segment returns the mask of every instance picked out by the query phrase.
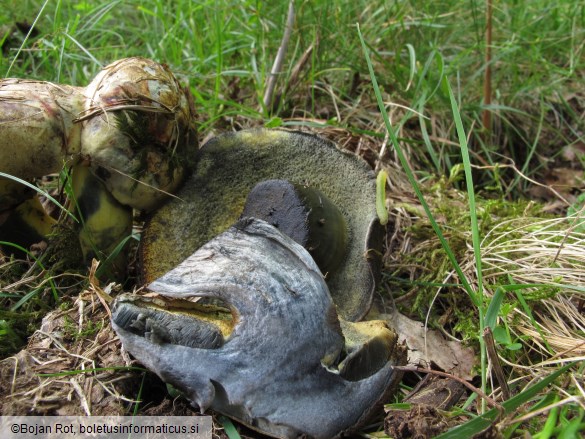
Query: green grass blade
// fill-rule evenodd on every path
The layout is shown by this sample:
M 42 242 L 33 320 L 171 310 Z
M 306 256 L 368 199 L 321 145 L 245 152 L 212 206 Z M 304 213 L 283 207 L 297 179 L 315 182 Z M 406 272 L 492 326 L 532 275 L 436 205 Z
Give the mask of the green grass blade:
M 16 311 L 33 297 L 37 295 L 42 292 L 42 288 L 35 288 L 23 296 L 13 305 L 10 308 L 11 311 Z
M 531 411 L 535 412 L 541 410 L 550 405 L 555 403 L 559 400 L 558 396 L 551 393 L 546 393 L 540 400 L 535 402 L 531 407 Z M 518 435 L 514 435 L 517 429 L 523 424 L 522 421 L 516 421 L 502 432 L 505 439 L 509 439 L 518 437 Z M 533 434 L 532 439 L 543 439 L 538 437 L 541 433 L 538 433 L 534 435 Z
M 477 417 L 438 436 L 436 439 L 453 439 L 468 438 L 479 433 L 491 425 L 500 415 L 500 411 L 495 408 Z M 517 408 L 526 403 L 543 390 L 561 375 L 572 367 L 575 363 L 571 363 L 559 369 L 540 381 L 502 404 L 503 410 L 502 416 L 505 416 L 513 413 Z
M 476 302 L 476 295 L 472 287 L 458 263 L 453 252 L 444 236 L 433 215 L 428 204 L 425 199 L 400 145 L 385 110 L 384 104 L 373 68 L 369 53 L 369 50 L 364 40 L 358 24 L 357 29 L 359 37 L 366 60 L 370 76 L 379 108 L 381 112 L 387 131 L 403 168 L 412 187 L 428 218 L 450 261 L 458 275 L 464 287 L 476 306 L 481 305 Z
M 540 432 L 533 436 L 534 439 L 548 439 L 553 436 L 555 427 L 558 419 L 558 415 L 560 411 L 560 407 L 556 406 L 551 409 L 548 416 L 544 426 Z M 553 402 L 554 405 L 559 400 L 559 396 L 555 396 Z
M 38 21 L 42 15 L 45 8 L 49 2 L 49 0 L 46 0 L 41 7 L 33 22 L 30 27 L 23 41 L 12 60 L 5 74 L 5 78 L 9 77 L 11 71 L 15 63 L 31 35 Z
M 504 288 L 498 287 L 495 292 L 489 304 L 487 311 L 485 315 L 485 320 L 484 327 L 488 327 L 493 330 L 496 326 L 496 322 L 505 293 Z
M 564 289 L 581 292 L 585 292 L 583 287 L 559 284 L 542 284 L 514 284 L 504 285 L 497 288 L 489 304 L 484 320 L 485 322 L 484 327 L 490 326 L 491 330 L 495 328 L 495 324 L 504 296 L 506 292 L 514 292 L 519 302 L 531 320 L 532 326 L 538 330 L 545 343 L 546 343 L 546 339 L 541 331 L 540 326 L 533 316 L 529 306 L 523 296 L 521 290 L 536 288 L 549 288 L 553 286 Z M 547 346 L 551 353 L 553 352 L 547 343 Z M 509 281 L 514 281 L 511 277 Z
M 423 94 L 420 105 L 417 109 L 419 113 L 418 117 L 421 133 L 425 146 L 438 175 L 442 174 L 441 170 L 441 166 L 439 158 L 432 145 L 428 132 L 427 128 L 426 123 L 423 116 L 424 108 L 423 102 L 426 100 L 426 94 L 424 91 Z
M 424 88 L 428 86 L 429 82 L 426 79 L 433 66 L 433 62 L 436 62 L 436 66 L 433 70 L 438 76 L 438 80 L 430 93 L 427 93 L 427 100 L 430 100 L 437 92 L 441 87 L 442 81 L 446 73 L 445 71 L 445 67 L 443 58 L 439 52 L 433 49 L 427 58 L 427 59 L 423 68 L 416 88 L 414 92 L 414 96 L 420 94 Z
M 241 437 L 235 427 L 231 420 L 225 416 L 224 417 L 223 415 L 218 417 L 218 421 L 222 426 L 225 432 L 229 439 L 241 439 Z
M 117 245 L 107 257 L 106 259 L 102 261 L 100 265 L 96 271 L 96 275 L 98 278 L 105 274 L 112 264 L 122 251 L 130 240 L 133 239 L 137 241 L 140 241 L 139 235 L 135 234 L 130 234 L 120 241 Z
M 571 420 L 564 425 L 558 435 L 558 439 L 571 439 L 575 438 L 584 437 L 580 434 L 585 430 L 585 423 L 582 422 L 584 416 L 582 408 L 579 416 Z
M 481 255 L 481 248 L 475 198 L 474 186 L 469 151 L 466 134 L 463 125 L 458 105 L 451 87 L 446 77 L 443 77 L 443 81 L 442 85 L 447 92 L 450 99 L 453 114 L 459 141 L 466 179 L 466 186 L 468 197 L 471 225 L 473 250 L 475 259 L 478 284 L 478 288 L 476 301 L 483 304 L 483 285 Z
M 523 175 L 527 175 L 530 166 L 532 162 L 532 158 L 536 151 L 540 140 L 545 118 L 546 112 L 541 98 L 540 104 L 541 108 L 540 115 L 537 127 L 537 130 L 534 136 L 534 140 L 531 144 L 529 149 L 525 160 L 520 172 L 516 175 L 514 179 L 510 185 L 506 193 L 508 194 L 512 192 L 512 190 L 516 188 L 520 181 Z
M 32 184 L 24 180 L 12 175 L 0 171 L 0 176 L 17 182 L 26 186 L 32 189 L 41 195 L 47 198 L 75 221 L 79 222 L 76 217 L 63 206 L 54 198 L 44 191 Z
M 409 55 L 410 62 L 409 77 L 408 83 L 405 90 L 409 90 L 412 84 L 417 69 L 416 66 L 417 65 L 416 54 L 415 50 L 412 44 L 406 44 L 406 45 Z
M 481 243 L 479 235 L 479 228 L 476 209 L 474 186 L 469 151 L 466 134 L 464 129 L 458 104 L 452 89 L 446 76 L 443 77 L 442 86 L 449 96 L 459 142 L 466 180 L 466 187 L 468 199 L 471 229 L 478 289 L 477 292 L 473 292 L 475 298 L 474 302 L 478 308 L 479 318 L 479 334 L 484 333 L 484 319 L 485 307 L 483 293 L 483 282 L 481 252 Z M 479 335 L 480 352 L 481 382 L 481 390 L 486 393 L 487 381 L 487 354 L 485 346 L 484 337 Z M 482 410 L 485 410 L 485 401 L 482 399 Z
M 524 311 L 529 317 L 531 322 L 532 327 L 536 329 L 551 355 L 555 352 L 548 343 L 547 338 L 543 332 L 540 325 L 533 316 L 532 311 L 529 306 L 525 299 L 520 290 L 515 292 L 516 296 Z
M 17 244 L 9 242 L 4 241 L 0 241 L 0 246 L 4 246 L 11 247 L 15 248 L 28 255 L 32 259 L 34 260 L 36 265 L 38 265 L 43 272 L 47 271 L 40 259 L 34 256 L 33 254 L 23 247 Z M 30 292 L 22 298 L 14 305 L 12 306 L 11 310 L 14 311 L 24 304 L 29 298 L 34 296 L 40 289 L 36 289 Z M 58 304 L 59 298 L 54 280 L 49 274 L 45 274 L 45 280 L 49 282 L 54 299 Z
M 378 174 L 376 184 L 376 209 L 379 220 L 381 225 L 385 226 L 388 222 L 388 211 L 385 204 L 386 198 L 386 194 L 385 190 L 387 178 L 387 173 L 382 169 Z
M 91 52 L 86 48 L 75 38 L 73 36 L 66 33 L 62 34 L 71 41 L 83 52 L 88 56 L 88 58 L 92 60 L 100 69 L 104 67 L 102 63 L 94 56 L 93 56 Z
M 139 385 L 138 393 L 135 399 L 136 401 L 133 408 L 133 416 L 137 416 L 140 406 L 142 402 L 142 394 L 144 389 L 144 385 L 147 374 L 147 370 L 142 373 L 142 378 L 140 386 Z

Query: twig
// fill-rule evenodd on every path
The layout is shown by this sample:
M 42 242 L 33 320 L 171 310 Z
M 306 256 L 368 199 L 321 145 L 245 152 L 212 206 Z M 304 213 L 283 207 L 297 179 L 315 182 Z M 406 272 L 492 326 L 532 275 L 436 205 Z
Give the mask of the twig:
M 419 372 L 423 373 L 432 374 L 443 377 L 452 379 L 462 384 L 471 391 L 475 393 L 482 398 L 491 406 L 499 410 L 503 410 L 503 407 L 479 389 L 463 379 L 454 375 L 445 372 L 413 366 L 393 366 L 394 369 L 407 372 Z
M 563 238 L 553 259 L 552 264 L 556 264 L 557 260 L 560 256 L 561 252 L 565 245 L 567 240 L 572 233 L 574 229 L 581 225 L 580 219 L 585 209 L 585 204 L 575 215 L 575 221 L 571 225 L 564 235 Z
M 86 414 L 86 416 L 91 416 L 91 412 L 87 398 L 78 382 L 73 378 L 69 378 L 71 379 L 69 381 L 72 386 L 77 394 L 79 399 L 80 399 L 81 405 Z
M 476 169 L 485 169 L 506 168 L 510 168 L 524 179 L 529 182 L 537 186 L 542 187 L 552 192 L 557 198 L 568 206 L 572 204 L 566 199 L 557 191 L 556 191 L 552 185 L 547 185 L 530 178 L 526 175 L 522 173 L 520 169 L 517 168 L 515 163 L 513 159 L 506 157 L 502 157 L 512 163 L 509 165 L 502 164 L 481 166 L 472 164 L 472 167 Z
M 273 95 L 277 77 L 281 70 L 284 59 L 290 38 L 294 22 L 294 0 L 290 0 L 289 5 L 287 19 L 281 44 L 279 48 L 271 71 L 267 81 L 266 89 L 263 101 L 265 108 L 269 108 Z
M 180 201 L 185 201 L 179 197 L 162 189 L 158 188 L 139 179 L 135 178 L 128 174 L 107 164 L 93 158 L 87 157 L 82 157 L 83 162 L 90 162 L 98 165 L 108 170 L 116 173 L 130 179 L 136 183 L 163 194 Z
M 96 292 L 95 293 L 102 304 L 111 320 L 112 318 L 111 311 L 109 305 L 112 301 L 111 296 L 106 293 L 100 286 L 100 283 L 96 275 L 97 270 L 100 262 L 93 258 L 89 275 L 90 291 Z

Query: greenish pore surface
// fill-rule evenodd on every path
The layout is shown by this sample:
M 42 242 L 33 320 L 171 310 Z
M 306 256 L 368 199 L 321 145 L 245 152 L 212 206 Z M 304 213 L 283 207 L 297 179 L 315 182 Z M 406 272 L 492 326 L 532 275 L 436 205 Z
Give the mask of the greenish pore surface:
M 348 226 L 349 246 L 345 259 L 335 271 L 327 274 L 326 280 L 341 317 L 347 320 L 357 320 L 364 316 L 370 306 L 380 267 L 381 247 L 381 228 L 377 218 L 375 204 L 375 175 L 365 162 L 353 154 L 341 151 L 331 142 L 310 134 L 280 130 L 257 129 L 225 134 L 212 139 L 199 150 L 194 173 L 174 200 L 157 211 L 146 223 L 141 249 L 143 282 L 149 283 L 173 268 L 214 237 L 223 232 L 240 218 L 248 193 L 258 182 L 269 179 L 282 179 L 316 188 L 325 194 L 339 209 L 345 218 Z

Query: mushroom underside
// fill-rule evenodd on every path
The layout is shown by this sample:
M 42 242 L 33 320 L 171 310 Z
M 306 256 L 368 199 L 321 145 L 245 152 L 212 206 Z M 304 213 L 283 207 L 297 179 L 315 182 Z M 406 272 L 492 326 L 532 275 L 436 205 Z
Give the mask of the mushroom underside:
M 193 174 L 177 195 L 177 199 L 170 202 L 157 211 L 146 223 L 141 243 L 142 276 L 145 283 L 150 283 L 170 270 L 207 242 L 227 229 L 241 217 L 248 195 L 258 183 L 268 180 L 286 180 L 298 187 L 307 187 L 325 195 L 339 211 L 347 226 L 347 252 L 341 260 L 335 262 L 336 269 L 327 275 L 326 281 L 340 316 L 346 320 L 357 321 L 363 318 L 369 310 L 380 270 L 381 248 L 381 229 L 375 210 L 375 175 L 366 163 L 355 155 L 339 150 L 332 142 L 307 133 L 278 130 L 256 129 L 220 135 L 207 142 L 198 153 Z

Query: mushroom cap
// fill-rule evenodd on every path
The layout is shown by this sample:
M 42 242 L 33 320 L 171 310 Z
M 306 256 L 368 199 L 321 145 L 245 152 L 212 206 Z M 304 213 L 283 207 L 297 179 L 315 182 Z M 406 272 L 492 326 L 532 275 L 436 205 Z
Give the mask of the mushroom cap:
M 141 210 L 151 210 L 155 208 L 182 184 L 192 165 L 191 160 L 197 149 L 197 144 L 192 96 L 188 90 L 183 88 L 167 66 L 145 58 L 136 57 L 119 60 L 105 67 L 85 89 L 86 105 L 78 120 L 83 122 L 81 138 L 81 153 L 85 157 L 92 171 L 120 203 Z
M 181 391 L 203 411 L 210 408 L 234 418 L 254 429 L 278 438 L 296 438 L 303 434 L 322 439 L 338 437 L 364 424 L 393 391 L 402 376 L 393 366 L 405 362 L 405 351 L 397 342 L 397 335 L 382 322 L 347 323 L 339 319 L 320 270 L 306 249 L 265 221 L 253 218 L 244 218 L 203 246 L 163 276 L 147 286 L 152 292 L 148 297 L 133 295 L 117 297 L 112 307 L 112 323 L 125 348 L 148 368 Z M 194 298 L 220 300 L 233 321 L 227 332 L 214 304 L 211 313 L 202 313 L 205 304 L 191 302 Z
M 269 179 L 282 179 L 316 188 L 327 196 L 338 208 L 345 218 L 348 229 L 348 244 L 347 255 L 337 270 L 325 278 L 339 314 L 344 320 L 355 321 L 361 319 L 369 310 L 380 271 L 381 249 L 381 227 L 377 218 L 375 206 L 375 175 L 369 166 L 358 156 L 338 149 L 332 142 L 311 134 L 282 130 L 254 129 L 224 134 L 211 139 L 198 151 L 194 173 L 177 195 L 179 199 L 175 199 L 154 213 L 146 222 L 141 244 L 142 278 L 145 283 L 150 283 L 172 269 L 213 238 L 228 229 L 240 217 L 248 194 L 257 183 Z
M 252 217 L 262 219 L 275 227 L 308 250 L 322 272 L 329 276 L 337 270 L 339 264 L 345 259 L 347 247 L 347 225 L 345 219 L 337 207 L 328 199 L 326 195 L 314 188 L 292 183 L 286 180 L 265 180 L 254 187 L 247 198 L 242 217 Z

